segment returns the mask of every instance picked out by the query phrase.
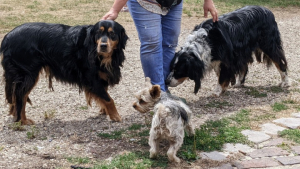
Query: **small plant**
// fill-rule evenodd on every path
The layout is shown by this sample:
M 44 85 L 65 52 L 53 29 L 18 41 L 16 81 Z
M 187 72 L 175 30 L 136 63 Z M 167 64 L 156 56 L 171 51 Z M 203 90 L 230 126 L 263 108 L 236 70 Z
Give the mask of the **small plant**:
M 39 131 L 34 125 L 33 127 L 32 125 L 31 130 L 30 132 L 27 132 L 27 137 L 28 139 L 32 139 L 36 138 L 36 136 L 39 132 Z
M 144 126 L 141 124 L 133 124 L 127 129 L 130 130 L 138 130 L 142 128 Z
M 90 159 L 87 157 L 81 158 L 83 157 L 67 157 L 66 159 L 71 163 L 82 164 L 86 164 L 90 162 Z
M 281 103 L 277 103 L 277 102 L 273 105 L 272 106 L 273 111 L 278 112 L 283 110 L 287 110 L 288 108 L 285 104 Z
M 256 98 L 267 97 L 267 94 L 265 93 L 263 93 L 252 87 L 250 87 L 248 91 L 245 92 L 246 94 L 252 96 Z
M 22 125 L 21 122 L 15 122 L 11 124 L 10 123 L 9 128 L 10 128 L 15 131 L 25 131 L 25 129 Z
M 0 146 L 0 151 L 1 151 L 5 148 L 3 146 Z
M 82 106 L 78 108 L 82 110 L 87 110 L 88 108 L 88 106 Z
M 270 87 L 269 91 L 273 93 L 277 93 L 284 92 L 284 91 L 281 87 L 277 86 L 273 86 L 271 87 Z
M 110 133 L 98 133 L 99 138 L 100 137 L 112 139 L 121 139 L 122 137 L 122 133 L 126 130 L 118 130 L 120 131 L 115 131 L 109 134 Z
M 56 114 L 55 110 L 51 110 L 48 112 L 44 112 L 44 119 L 47 120 L 54 118 L 55 112 Z
M 300 130 L 298 129 L 288 129 L 284 130 L 280 132 L 279 131 L 279 136 L 282 137 L 286 138 L 295 142 L 299 144 L 300 144 Z

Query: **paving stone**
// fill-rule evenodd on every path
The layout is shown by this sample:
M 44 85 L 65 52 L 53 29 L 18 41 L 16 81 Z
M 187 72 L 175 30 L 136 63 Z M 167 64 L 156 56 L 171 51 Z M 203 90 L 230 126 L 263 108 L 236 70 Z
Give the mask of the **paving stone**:
M 206 152 L 200 153 L 200 157 L 203 159 L 208 159 L 216 161 L 222 161 L 226 159 L 226 156 L 222 155 L 220 152 L 214 151 L 212 152 Z
M 278 123 L 292 129 L 295 129 L 299 127 L 300 125 L 300 119 L 298 118 L 279 118 L 281 119 L 277 119 L 272 122 L 277 123 Z
M 295 164 L 297 165 L 292 165 L 282 166 L 272 167 L 262 168 L 258 168 L 261 169 L 300 169 L 300 165 L 298 164 L 299 165 Z
M 265 141 L 271 138 L 270 136 L 262 132 L 250 130 L 244 130 L 241 132 L 244 136 L 248 136 L 248 140 L 249 140 L 255 143 L 260 143 Z
M 300 155 L 300 146 L 292 146 L 291 149 L 296 153 L 299 155 Z
M 276 147 L 271 147 L 273 148 L 268 147 L 267 148 L 259 149 L 252 152 L 248 154 L 251 158 L 267 157 L 278 156 L 288 155 L 289 153 L 289 152 L 280 148 Z
M 292 117 L 300 118 L 300 112 L 296 113 L 294 113 L 293 112 Z
M 277 135 L 278 132 L 281 131 L 285 130 L 287 128 L 281 127 L 272 123 L 265 123 L 267 124 L 263 124 L 261 127 L 261 131 L 267 134 L 273 135 Z
M 234 168 L 230 165 L 232 164 L 227 163 L 229 164 L 224 164 L 214 168 L 210 168 L 213 169 L 232 169 Z
M 238 143 L 239 144 L 226 143 L 225 145 L 224 143 L 223 150 L 224 151 L 226 151 L 232 153 L 242 152 L 243 153 L 248 153 L 253 151 L 256 150 L 252 148 L 247 145 L 242 144 Z
M 300 164 L 300 156 L 290 156 L 286 157 L 280 157 L 276 158 L 278 161 L 284 165 L 287 165 Z
M 280 163 L 279 163 L 273 159 L 271 158 L 266 158 L 262 159 L 256 159 L 244 161 L 240 161 L 234 162 L 234 166 L 235 166 L 239 169 L 257 168 L 270 167 L 280 166 Z
M 267 147 L 276 146 L 281 144 L 287 142 L 285 139 L 281 138 L 275 138 L 277 139 L 272 139 L 261 144 L 263 148 L 264 147 Z

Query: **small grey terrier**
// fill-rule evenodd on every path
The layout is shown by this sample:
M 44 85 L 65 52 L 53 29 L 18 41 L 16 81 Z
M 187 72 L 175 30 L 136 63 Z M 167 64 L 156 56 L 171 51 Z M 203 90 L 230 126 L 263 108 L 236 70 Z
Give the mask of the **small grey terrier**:
M 152 85 L 150 78 L 146 77 L 146 87 L 135 94 L 137 101 L 133 103 L 133 108 L 142 113 L 146 113 L 152 110 L 154 111 L 154 115 L 152 121 L 149 140 L 150 150 L 150 158 L 156 158 L 158 154 L 159 147 L 159 143 L 163 138 L 169 141 L 170 146 L 167 152 L 168 157 L 169 161 L 174 162 L 180 163 L 180 159 L 176 156 L 177 152 L 183 143 L 184 135 L 184 131 L 185 129 L 188 135 L 194 135 L 194 128 L 191 121 L 192 112 L 186 104 L 179 98 L 161 90 L 159 85 Z

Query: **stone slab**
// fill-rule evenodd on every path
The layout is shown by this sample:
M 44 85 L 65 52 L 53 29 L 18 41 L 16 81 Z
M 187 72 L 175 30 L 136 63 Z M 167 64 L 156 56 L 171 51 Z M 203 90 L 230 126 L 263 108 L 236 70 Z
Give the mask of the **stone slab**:
M 296 113 L 294 113 L 293 112 L 292 117 L 300 118 L 300 112 Z
M 289 152 L 280 148 L 276 147 L 271 147 L 273 148 L 268 147 L 267 148 L 259 149 L 252 152 L 248 154 L 251 158 L 258 158 L 265 157 L 280 156 L 289 155 Z
M 268 147 L 280 145 L 286 142 L 285 139 L 281 138 L 275 138 L 277 139 L 272 139 L 268 141 L 261 144 L 263 148 L 264 147 Z
M 280 157 L 276 158 L 278 161 L 284 165 L 287 165 L 300 164 L 300 156 L 290 156 L 286 157 Z
M 216 161 L 221 161 L 226 160 L 226 156 L 222 155 L 221 153 L 217 151 L 212 151 L 214 152 L 206 152 L 200 153 L 200 157 L 203 159 L 208 159 Z
M 286 129 L 287 128 L 282 127 L 272 123 L 265 123 L 267 124 L 263 124 L 261 127 L 261 131 L 267 134 L 273 135 L 277 135 L 279 131 L 282 131 Z
M 291 148 L 296 154 L 300 155 L 300 146 L 292 146 Z
M 232 164 L 227 163 L 229 164 L 224 164 L 214 168 L 210 168 L 213 169 L 235 169 L 230 165 Z
M 282 118 L 278 119 L 272 121 L 275 123 L 277 123 L 292 129 L 295 129 L 299 127 L 300 125 L 300 119 L 298 118 Z
M 271 137 L 268 135 L 262 132 L 250 130 L 243 130 L 241 133 L 245 136 L 247 136 L 249 141 L 251 141 L 255 143 L 259 143 L 269 140 Z
M 238 167 L 236 168 L 239 169 L 243 169 L 254 168 L 258 168 L 271 167 L 280 166 L 280 163 L 279 163 L 273 159 L 271 158 L 266 158 L 262 159 L 255 159 L 243 161 L 238 161 L 234 162 L 234 166 Z
M 256 150 L 250 147 L 250 146 L 238 143 L 239 144 L 226 143 L 225 145 L 224 143 L 223 150 L 224 151 L 232 153 L 242 152 L 243 153 L 248 153 L 253 151 Z

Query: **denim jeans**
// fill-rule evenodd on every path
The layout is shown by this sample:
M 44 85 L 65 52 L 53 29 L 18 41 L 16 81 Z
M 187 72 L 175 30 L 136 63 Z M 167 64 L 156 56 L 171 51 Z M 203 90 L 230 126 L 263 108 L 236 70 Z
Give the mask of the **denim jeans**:
M 141 45 L 140 48 L 140 57 L 145 78 L 146 77 L 151 77 L 151 83 L 160 85 L 161 89 L 162 90 L 167 92 L 168 88 L 165 84 L 165 80 L 170 72 L 170 63 L 174 56 L 176 48 L 178 43 L 178 39 L 180 32 L 182 12 L 182 3 L 171 8 L 167 15 L 164 15 L 153 13 L 145 9 L 135 0 L 128 0 L 127 4 L 130 13 L 134 21 L 138 34 Z

